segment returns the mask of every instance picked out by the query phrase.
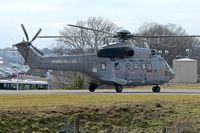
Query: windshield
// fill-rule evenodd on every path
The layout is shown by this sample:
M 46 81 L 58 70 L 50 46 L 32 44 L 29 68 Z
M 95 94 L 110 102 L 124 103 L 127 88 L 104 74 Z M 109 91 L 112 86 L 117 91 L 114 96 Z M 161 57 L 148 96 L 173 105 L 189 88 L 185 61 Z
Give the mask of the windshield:
M 165 62 L 166 68 L 171 69 L 171 68 L 167 62 L 165 60 L 164 64 Z

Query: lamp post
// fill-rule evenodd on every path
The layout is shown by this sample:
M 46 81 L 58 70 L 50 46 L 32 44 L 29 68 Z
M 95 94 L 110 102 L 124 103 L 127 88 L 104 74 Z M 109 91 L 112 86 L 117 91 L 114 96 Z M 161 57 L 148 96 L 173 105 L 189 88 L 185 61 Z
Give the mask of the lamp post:
M 17 68 L 17 90 L 19 90 L 19 86 L 18 82 L 19 76 L 19 70 Z M 19 61 L 19 56 L 18 51 L 16 52 L 17 56 L 17 64 L 18 66 L 19 62 L 18 59 Z
M 6 62 L 5 57 L 6 59 L 5 52 L 5 48 L 4 51 L 4 68 L 5 66 L 5 60 Z

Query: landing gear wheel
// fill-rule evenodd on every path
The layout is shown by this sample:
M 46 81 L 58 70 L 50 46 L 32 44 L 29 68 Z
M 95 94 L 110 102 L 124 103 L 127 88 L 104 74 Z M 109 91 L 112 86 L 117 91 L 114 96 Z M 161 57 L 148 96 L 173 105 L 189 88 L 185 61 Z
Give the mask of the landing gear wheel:
M 89 90 L 90 92 L 94 92 L 98 86 L 99 85 L 91 83 L 89 86 Z
M 123 89 L 123 86 L 119 85 L 115 85 L 115 89 L 117 93 L 121 93 Z
M 152 90 L 154 92 L 160 92 L 160 87 L 157 85 L 153 87 Z

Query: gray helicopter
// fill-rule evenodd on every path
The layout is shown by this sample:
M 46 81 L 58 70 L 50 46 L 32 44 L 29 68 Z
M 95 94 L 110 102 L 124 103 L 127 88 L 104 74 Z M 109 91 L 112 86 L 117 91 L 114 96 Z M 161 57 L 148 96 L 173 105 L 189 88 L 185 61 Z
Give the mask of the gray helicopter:
M 100 85 L 104 84 L 116 86 L 115 87 L 116 92 L 122 92 L 124 86 L 134 86 L 149 85 L 153 85 L 152 90 L 154 92 L 160 92 L 160 88 L 159 85 L 166 83 L 173 79 L 175 75 L 174 71 L 170 68 L 168 64 L 161 56 L 157 54 L 156 50 L 151 49 L 147 48 L 136 48 L 128 44 L 126 40 L 139 38 L 146 37 L 180 37 L 178 36 L 150 36 L 135 35 L 131 34 L 128 30 L 120 30 L 115 33 L 117 34 L 107 33 L 120 40 L 116 42 L 104 47 L 94 54 L 76 55 L 65 56 L 59 57 L 45 57 L 42 52 L 32 45 L 32 42 L 38 37 L 42 38 L 61 37 L 59 36 L 38 36 L 42 30 L 40 29 L 30 42 L 29 38 L 27 33 L 22 23 L 22 28 L 26 37 L 27 41 L 23 41 L 15 45 L 25 60 L 25 61 L 30 67 L 30 71 L 44 71 L 53 70 L 74 71 L 79 72 L 86 75 L 90 77 L 89 90 L 90 92 L 94 92 L 96 88 Z M 89 30 L 95 30 L 90 28 L 73 25 L 68 25 L 78 28 Z M 190 37 L 200 37 L 195 35 Z

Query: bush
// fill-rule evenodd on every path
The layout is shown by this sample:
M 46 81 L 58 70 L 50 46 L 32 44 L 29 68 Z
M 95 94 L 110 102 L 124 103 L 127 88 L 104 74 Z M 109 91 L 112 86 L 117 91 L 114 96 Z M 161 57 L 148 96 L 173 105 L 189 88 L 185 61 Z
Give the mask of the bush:
M 79 73 L 73 73 L 73 76 L 71 82 L 69 84 L 68 89 L 83 89 L 84 87 L 85 79 L 83 75 Z

